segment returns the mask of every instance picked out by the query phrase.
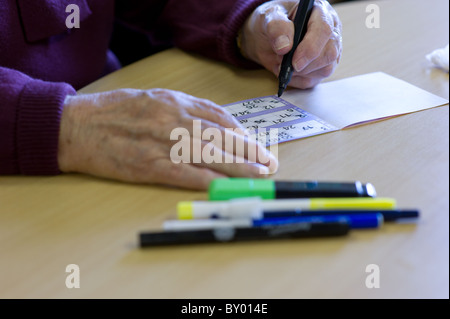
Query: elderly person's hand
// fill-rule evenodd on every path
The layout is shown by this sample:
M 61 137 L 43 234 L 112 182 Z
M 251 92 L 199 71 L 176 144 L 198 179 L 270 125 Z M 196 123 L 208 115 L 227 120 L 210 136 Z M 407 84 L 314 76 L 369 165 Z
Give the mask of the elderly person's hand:
M 311 88 L 333 73 L 340 59 L 342 50 L 341 23 L 336 12 L 327 1 L 316 0 L 307 28 L 307 33 L 297 49 L 293 57 L 293 66 L 295 70 L 289 85 L 301 89 Z M 256 9 L 246 22 L 241 32 L 241 52 L 245 57 L 258 63 L 278 76 L 283 56 L 289 52 L 293 46 L 294 28 L 293 22 L 298 6 L 298 0 L 275 0 L 263 4 Z
M 162 89 L 144 90 L 122 89 L 103 93 L 74 96 L 70 96 L 66 99 L 61 121 L 58 159 L 60 170 L 64 172 L 76 172 L 134 183 L 155 183 L 194 189 L 205 190 L 214 178 L 227 177 L 259 177 L 277 171 L 278 161 L 265 147 L 251 139 L 244 133 L 244 129 L 235 118 L 221 107 L 207 100 L 200 99 L 180 92 Z M 212 161 L 204 158 L 206 154 L 217 154 L 223 161 Z M 194 120 L 198 120 L 198 129 L 202 135 L 195 134 Z M 210 138 L 213 132 L 222 138 Z M 231 139 L 233 145 L 227 144 L 227 138 Z M 182 147 L 175 147 L 179 142 Z

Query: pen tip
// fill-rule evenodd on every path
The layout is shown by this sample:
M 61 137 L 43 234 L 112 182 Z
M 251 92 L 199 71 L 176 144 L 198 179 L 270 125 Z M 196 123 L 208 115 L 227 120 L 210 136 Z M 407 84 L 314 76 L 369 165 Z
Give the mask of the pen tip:
M 283 89 L 281 87 L 278 92 L 278 97 L 281 97 L 283 93 Z

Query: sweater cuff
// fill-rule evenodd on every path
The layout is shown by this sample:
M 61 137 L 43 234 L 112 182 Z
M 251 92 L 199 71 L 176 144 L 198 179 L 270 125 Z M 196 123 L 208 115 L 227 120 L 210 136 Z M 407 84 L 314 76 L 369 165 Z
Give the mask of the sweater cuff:
M 222 59 L 229 63 L 239 67 L 252 69 L 261 68 L 260 65 L 243 57 L 237 45 L 237 40 L 238 34 L 246 21 L 256 8 L 268 0 L 238 0 L 231 12 L 232 12 L 223 25 L 218 40 L 219 53 L 222 57 Z
M 30 175 L 54 175 L 60 173 L 58 162 L 58 146 L 60 123 L 64 102 L 67 95 L 75 95 L 76 91 L 69 85 L 64 83 L 52 83 L 35 80 L 27 83 L 24 87 L 20 96 L 17 131 L 17 150 L 19 170 L 21 174 Z

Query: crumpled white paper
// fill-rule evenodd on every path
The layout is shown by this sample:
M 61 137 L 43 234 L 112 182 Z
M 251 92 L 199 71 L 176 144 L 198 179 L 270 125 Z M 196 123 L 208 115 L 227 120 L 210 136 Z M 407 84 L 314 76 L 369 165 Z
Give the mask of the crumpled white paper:
M 448 44 L 445 48 L 439 49 L 436 50 L 426 56 L 427 59 L 437 67 L 441 68 L 447 72 L 449 72 L 449 46 Z

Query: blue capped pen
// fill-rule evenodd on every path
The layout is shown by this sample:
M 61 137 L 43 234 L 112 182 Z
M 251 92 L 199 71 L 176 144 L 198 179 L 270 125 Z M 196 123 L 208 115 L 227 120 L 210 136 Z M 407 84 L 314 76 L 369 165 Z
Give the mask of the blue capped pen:
M 351 229 L 357 229 L 378 228 L 383 224 L 384 220 L 382 213 L 373 213 L 371 214 L 338 215 L 307 216 L 274 217 L 269 218 L 265 218 L 257 220 L 253 220 L 253 226 L 258 227 L 266 225 L 281 225 L 305 222 L 310 222 L 333 223 L 343 220 L 347 220 Z
M 229 227 L 255 227 L 274 226 L 305 223 L 337 223 L 344 222 L 348 223 L 350 228 L 354 229 L 373 228 L 380 227 L 383 223 L 384 219 L 382 213 L 374 213 L 372 214 L 336 215 L 310 216 L 296 216 L 276 217 L 256 219 L 246 218 L 238 218 L 234 219 L 222 218 L 198 219 L 190 220 L 171 220 L 164 222 L 164 230 L 199 230 Z

